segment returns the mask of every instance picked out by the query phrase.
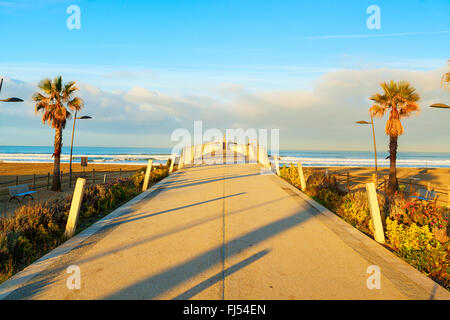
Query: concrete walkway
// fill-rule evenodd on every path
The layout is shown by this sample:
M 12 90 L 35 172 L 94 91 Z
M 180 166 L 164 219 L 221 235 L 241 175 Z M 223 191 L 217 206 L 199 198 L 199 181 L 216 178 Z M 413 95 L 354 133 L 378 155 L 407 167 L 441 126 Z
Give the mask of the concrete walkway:
M 261 174 L 261 167 L 257 165 L 222 165 L 191 168 L 177 172 L 120 211 L 107 217 L 99 231 L 78 241 L 75 248 L 66 249 L 64 254 L 53 254 L 54 261 L 7 295 L 7 299 L 409 299 L 450 299 L 450 294 L 388 251 L 335 216 L 278 177 L 272 174 Z M 65 284 L 70 275 L 65 271 L 69 265 L 78 265 L 81 271 L 81 290 L 69 290 Z M 369 276 L 366 268 L 376 264 L 381 270 L 381 289 L 368 290 L 366 282 Z M 19 274 L 13 279 L 20 282 L 24 275 Z M 33 275 L 33 264 L 25 273 Z M 8 286 L 7 282 L 0 286 L 0 293 Z

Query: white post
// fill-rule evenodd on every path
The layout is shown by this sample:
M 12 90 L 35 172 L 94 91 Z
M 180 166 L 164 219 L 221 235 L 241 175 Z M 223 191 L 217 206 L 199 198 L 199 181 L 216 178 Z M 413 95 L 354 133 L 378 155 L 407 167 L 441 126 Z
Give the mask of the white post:
M 305 180 L 302 166 L 301 162 L 297 162 L 297 165 L 299 177 L 301 190 L 302 191 L 304 192 L 306 189 L 306 184 Z
M 73 236 L 75 232 L 76 228 L 83 197 L 85 187 L 86 183 L 86 179 L 78 178 L 76 184 L 73 195 L 72 201 L 68 218 L 64 235 L 69 238 Z
M 106 183 L 107 174 L 105 172 L 104 176 L 104 180 L 103 183 Z
M 152 166 L 153 160 L 149 159 L 148 162 L 148 163 L 145 176 L 144 178 L 142 192 L 146 191 L 148 187 L 150 175 L 152 170 Z
M 185 149 L 184 147 L 181 151 L 181 154 L 179 164 L 179 169 L 182 169 L 184 166 L 184 161 Z
M 278 176 L 280 176 L 279 161 L 278 157 L 276 154 L 274 157 L 274 160 L 276 168 L 276 172 Z
M 376 189 L 374 183 L 366 183 L 366 189 L 368 198 L 369 206 L 372 222 L 374 229 L 374 237 L 377 242 L 381 243 L 385 243 L 384 233 L 377 197 Z
M 169 171 L 169 174 L 171 174 L 173 170 L 174 164 L 175 164 L 176 154 L 172 154 L 171 163 Z

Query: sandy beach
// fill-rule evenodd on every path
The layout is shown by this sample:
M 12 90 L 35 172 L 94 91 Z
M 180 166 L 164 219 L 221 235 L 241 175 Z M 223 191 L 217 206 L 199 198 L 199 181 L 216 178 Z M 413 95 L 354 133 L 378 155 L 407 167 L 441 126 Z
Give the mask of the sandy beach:
M 33 174 L 40 175 L 52 174 L 53 170 L 53 163 L 4 163 L 0 162 L 0 182 L 8 181 L 15 178 L 16 176 L 25 177 L 31 177 Z M 135 170 L 144 166 L 142 165 L 111 164 L 90 164 L 89 162 L 87 167 L 81 167 L 80 163 L 73 163 L 72 168 L 73 172 L 92 171 L 93 168 L 97 171 L 119 171 L 120 168 L 125 171 L 130 170 Z M 61 170 L 64 174 L 69 172 L 69 163 L 61 163 Z
M 69 189 L 68 179 L 69 163 L 61 163 L 61 170 L 64 174 L 62 192 L 53 192 L 47 189 L 47 177 L 48 173 L 52 174 L 53 167 L 53 163 L 0 163 L 0 216 L 10 213 L 16 209 L 20 204 L 15 201 L 8 202 L 9 196 L 7 186 L 14 185 L 17 178 L 19 184 L 28 184 L 31 190 L 33 174 L 37 177 L 36 182 L 37 192 L 33 194 L 34 201 L 45 201 L 51 199 L 64 197 L 72 192 L 74 184 Z M 96 182 L 103 182 L 105 172 L 117 172 L 114 174 L 107 174 L 107 179 L 113 178 L 119 176 L 118 171 L 122 169 L 122 176 L 126 177 L 132 174 L 138 169 L 143 167 L 143 165 L 107 164 L 90 164 L 86 167 L 81 167 L 80 163 L 73 163 L 72 168 L 75 174 L 85 171 L 87 179 L 91 179 L 93 169 L 95 169 Z

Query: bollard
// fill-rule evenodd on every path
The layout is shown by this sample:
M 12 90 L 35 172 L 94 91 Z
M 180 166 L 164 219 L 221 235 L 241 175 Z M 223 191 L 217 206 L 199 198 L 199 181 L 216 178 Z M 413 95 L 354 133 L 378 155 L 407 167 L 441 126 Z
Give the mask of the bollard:
M 350 175 L 348 171 L 347 174 L 347 191 L 350 192 Z
M 33 174 L 32 186 L 32 190 L 35 190 L 36 188 L 36 174 Z
M 105 172 L 103 182 L 105 184 L 107 179 L 107 175 Z
M 366 189 L 371 217 L 372 222 L 374 229 L 374 237 L 376 241 L 380 243 L 384 243 L 385 241 L 382 221 L 378 203 L 377 195 L 374 183 L 366 183 Z
M 274 158 L 276 168 L 276 172 L 279 177 L 280 175 L 279 160 L 277 155 L 275 155 Z
M 143 192 L 147 190 L 150 176 L 152 170 L 152 166 L 153 160 L 148 160 L 148 163 L 144 180 L 143 185 L 142 192 L 143 190 Z
M 123 169 L 119 168 L 119 177 L 122 177 L 122 170 Z
M 93 169 L 92 174 L 92 178 L 93 182 L 91 183 L 95 184 L 95 169 Z
M 376 187 L 377 189 L 377 176 L 374 172 L 372 175 L 372 180 Z
M 297 162 L 297 166 L 298 170 L 300 184 L 301 190 L 302 191 L 304 192 L 306 189 L 306 185 L 303 170 L 301 162 Z
M 69 214 L 64 235 L 69 238 L 73 236 L 75 232 L 78 220 L 80 210 L 83 198 L 84 191 L 86 183 L 86 180 L 82 178 L 78 178 L 75 187 Z
M 447 206 L 448 207 L 450 208 L 450 186 L 448 186 L 447 189 L 448 189 L 448 193 Z
M 171 174 L 173 170 L 174 165 L 176 157 L 176 155 L 174 154 L 172 154 L 170 167 L 169 172 L 169 174 Z
M 47 190 L 49 190 L 50 180 L 50 173 L 48 173 L 47 178 Z

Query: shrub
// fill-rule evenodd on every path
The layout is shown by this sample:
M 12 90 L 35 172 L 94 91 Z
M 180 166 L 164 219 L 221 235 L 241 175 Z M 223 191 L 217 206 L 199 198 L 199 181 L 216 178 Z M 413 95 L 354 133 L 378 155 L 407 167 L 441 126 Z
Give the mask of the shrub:
M 397 254 L 419 270 L 423 272 L 448 289 L 450 289 L 450 252 L 448 249 L 448 243 L 445 247 L 435 238 L 428 225 L 420 226 L 414 223 L 409 224 L 403 224 L 398 221 L 386 218 L 386 234 L 387 242 L 394 250 Z

